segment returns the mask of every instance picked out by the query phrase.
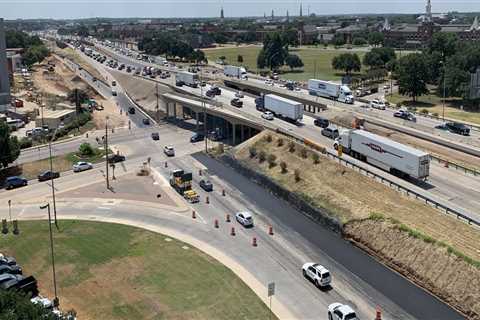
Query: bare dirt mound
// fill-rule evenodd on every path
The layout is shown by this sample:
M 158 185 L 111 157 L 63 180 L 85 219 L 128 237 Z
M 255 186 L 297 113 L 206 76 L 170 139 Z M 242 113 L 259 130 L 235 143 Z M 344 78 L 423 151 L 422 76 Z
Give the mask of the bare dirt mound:
M 387 221 L 375 220 L 363 220 L 346 223 L 344 231 L 346 237 L 352 239 L 360 246 L 389 266 L 393 268 L 466 314 L 471 319 L 480 320 L 480 269 L 468 263 L 461 258 L 449 252 L 448 248 L 412 235 L 400 229 L 397 225 Z

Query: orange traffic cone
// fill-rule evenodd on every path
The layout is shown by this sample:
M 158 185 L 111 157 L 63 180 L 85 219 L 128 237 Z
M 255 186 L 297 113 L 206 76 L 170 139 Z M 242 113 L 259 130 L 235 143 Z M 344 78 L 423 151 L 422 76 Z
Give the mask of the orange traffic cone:
M 196 215 L 195 210 L 192 210 L 192 218 L 195 219 L 196 219 Z
M 215 228 L 219 228 L 219 224 L 217 219 L 215 219 L 214 222 L 214 226 Z
M 268 233 L 269 235 L 273 235 L 274 234 L 273 231 L 273 227 L 271 226 L 269 226 L 269 232 Z
M 235 236 L 235 229 L 233 226 L 231 229 L 231 234 L 230 232 L 231 236 Z
M 252 242 L 252 246 L 256 247 L 257 245 L 257 241 L 256 237 L 253 237 Z
M 226 216 L 226 222 L 230 222 L 230 216 L 228 213 Z

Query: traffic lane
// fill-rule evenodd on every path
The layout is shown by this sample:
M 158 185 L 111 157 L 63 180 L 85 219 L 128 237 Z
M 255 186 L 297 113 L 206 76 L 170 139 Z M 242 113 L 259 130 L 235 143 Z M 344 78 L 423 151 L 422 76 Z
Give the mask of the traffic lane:
M 143 119 L 145 119 L 145 117 L 139 109 L 139 107 L 131 101 L 128 97 L 125 92 L 118 91 L 117 94 L 116 101 L 117 105 L 121 108 L 122 112 L 124 112 L 128 115 L 129 119 L 136 127 L 141 128 L 149 127 L 150 126 L 143 123 Z M 135 110 L 135 113 L 131 114 L 130 110 Z
M 275 281 L 278 289 L 279 299 L 285 299 L 285 304 L 291 306 L 302 318 L 315 319 L 332 303 L 339 302 L 348 304 L 354 307 L 361 319 L 368 319 L 375 311 L 375 307 L 380 305 L 385 319 L 412 319 L 413 317 L 407 314 L 383 296 L 376 295 L 376 300 L 371 297 L 378 292 L 368 292 L 370 288 L 350 274 L 341 274 L 341 270 L 332 264 L 328 256 L 316 254 L 320 251 L 311 248 L 301 237 L 295 236 L 291 237 L 293 230 L 281 228 L 274 224 L 275 236 L 267 235 L 268 227 L 272 224 L 267 213 L 258 208 L 254 203 L 246 201 L 241 192 L 233 185 L 227 185 L 217 176 L 207 170 L 200 176 L 195 174 L 196 170 L 192 170 L 194 185 L 202 200 L 206 196 L 210 196 L 210 204 L 205 204 L 201 201 L 195 205 L 195 210 L 199 213 L 206 212 L 209 219 L 217 218 L 222 222 L 226 213 L 230 213 L 233 221 L 235 212 L 248 211 L 253 214 L 255 226 L 251 228 L 244 228 L 236 222 L 232 222 L 232 226 L 237 226 L 237 237 L 247 243 L 251 241 L 252 237 L 256 237 L 261 248 L 267 250 L 265 257 L 270 258 L 281 267 L 280 271 L 274 272 L 265 266 L 252 266 L 248 269 L 254 270 L 257 277 L 264 283 Z M 301 266 L 308 261 L 319 262 L 333 272 L 332 288 L 325 290 L 319 290 L 309 281 L 304 278 L 301 271 Z M 179 168 L 196 168 L 195 161 L 189 161 L 191 157 L 175 160 L 174 165 Z M 200 179 L 210 179 L 214 184 L 214 191 L 208 193 L 197 187 Z M 222 196 L 220 191 L 222 187 L 227 190 L 228 196 Z M 288 287 L 288 293 L 283 289 Z M 313 304 L 317 308 L 310 308 Z M 233 255 L 238 251 L 234 249 Z
M 195 154 L 194 157 L 205 166 L 211 173 L 216 175 L 221 179 L 235 186 L 249 202 L 253 203 L 269 214 L 269 218 L 277 224 L 290 229 L 310 243 L 312 247 L 319 250 L 319 254 L 324 253 L 336 262 L 337 267 L 349 272 L 361 279 L 380 293 L 388 298 L 408 313 L 419 319 L 431 319 L 444 320 L 465 319 L 458 312 L 448 306 L 438 299 L 378 262 L 363 251 L 344 240 L 338 235 L 309 219 L 300 212 L 292 207 L 286 202 L 277 198 L 247 178 L 243 176 L 216 160 L 201 154 Z

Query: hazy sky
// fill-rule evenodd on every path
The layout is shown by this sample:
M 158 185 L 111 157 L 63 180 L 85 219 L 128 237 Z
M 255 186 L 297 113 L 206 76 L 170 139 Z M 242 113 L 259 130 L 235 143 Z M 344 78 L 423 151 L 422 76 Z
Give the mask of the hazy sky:
M 25 18 L 79 18 L 102 17 L 219 17 L 220 7 L 224 6 L 225 16 L 262 16 L 264 12 L 270 16 L 272 8 L 276 16 L 285 16 L 287 9 L 291 15 L 298 15 L 300 1 L 246 0 L 225 0 L 221 1 L 207 0 L 128 0 L 50 0 L 46 1 L 36 0 L 0 0 L 0 16 L 6 19 Z M 318 0 L 303 2 L 303 13 L 329 14 L 354 13 L 413 13 L 424 12 L 426 0 Z M 465 11 L 480 11 L 480 0 L 432 0 L 432 12 Z

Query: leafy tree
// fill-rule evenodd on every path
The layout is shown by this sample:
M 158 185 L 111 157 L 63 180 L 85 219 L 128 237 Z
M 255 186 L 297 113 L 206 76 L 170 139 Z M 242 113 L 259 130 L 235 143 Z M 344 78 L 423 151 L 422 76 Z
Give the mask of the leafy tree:
M 295 68 L 300 68 L 304 66 L 303 62 L 298 55 L 292 54 L 290 54 L 286 57 L 285 62 L 292 70 Z
M 379 32 L 373 32 L 368 35 L 368 43 L 373 46 L 378 46 L 383 44 L 385 39 L 383 33 Z
M 399 61 L 397 69 L 398 76 L 399 90 L 400 94 L 410 96 L 414 102 L 418 96 L 428 93 L 427 84 L 428 74 L 427 65 L 423 56 L 419 52 L 402 57 Z
M 281 37 L 284 45 L 288 47 L 289 46 L 298 46 L 299 44 L 297 30 L 291 28 L 287 30 L 283 32 L 282 31 Z
M 365 54 L 363 60 L 363 64 L 368 66 L 371 68 L 385 68 L 387 64 L 391 61 L 396 59 L 396 55 L 393 48 L 385 47 L 380 48 L 374 48 Z
M 257 66 L 261 66 L 270 68 L 271 70 L 275 70 L 279 67 L 283 65 L 288 54 L 288 48 L 283 41 L 279 33 L 274 33 L 266 37 L 263 44 L 263 49 L 257 57 Z
M 80 104 L 86 102 L 89 98 L 88 94 L 83 90 L 77 89 L 78 93 L 78 99 Z M 75 90 L 71 90 L 68 95 L 67 98 L 71 103 L 75 103 L 76 101 L 76 95 Z
M 49 52 L 47 48 L 43 45 L 36 45 L 28 48 L 23 56 L 23 61 L 27 66 L 31 66 L 35 63 L 40 62 L 49 55 Z
M 361 63 L 359 58 L 357 54 L 355 53 L 345 53 L 334 57 L 332 61 L 332 67 L 336 70 L 341 70 L 345 71 L 346 74 L 350 74 L 352 71 L 359 72 L 361 68 Z
M 94 154 L 94 150 L 92 146 L 88 143 L 82 143 L 79 147 L 79 149 L 80 155 L 85 156 L 90 156 Z
M 77 33 L 78 36 L 84 37 L 88 37 L 90 35 L 88 27 L 84 26 L 86 25 L 81 25 L 78 30 Z
M 238 55 L 237 58 L 237 62 L 239 63 L 243 63 L 244 59 L 243 61 L 243 56 L 242 55 Z
M 453 55 L 456 53 L 458 44 L 458 38 L 456 34 L 450 33 L 438 32 L 434 33 L 428 44 L 427 51 L 428 53 L 432 53 L 436 52 L 440 54 L 441 57 L 448 57 Z
M 16 136 L 10 136 L 10 130 L 6 122 L 0 122 L 0 168 L 2 167 L 6 168 L 8 165 L 16 160 L 20 154 L 20 145 L 18 140 Z
M 17 291 L 11 290 L 10 291 L 0 290 L 0 319 L 16 320 L 31 319 L 53 320 L 58 318 L 51 311 L 42 307 L 42 306 L 31 303 L 29 299 Z
M 257 57 L 257 67 L 260 69 L 262 69 L 266 67 L 266 66 L 265 50 L 261 49 Z
M 339 34 L 338 35 L 336 34 L 331 41 L 333 45 L 337 46 L 341 46 L 346 44 L 346 42 L 343 36 Z
M 365 38 L 361 37 L 355 37 L 352 44 L 357 46 L 361 46 L 367 44 L 367 42 Z

